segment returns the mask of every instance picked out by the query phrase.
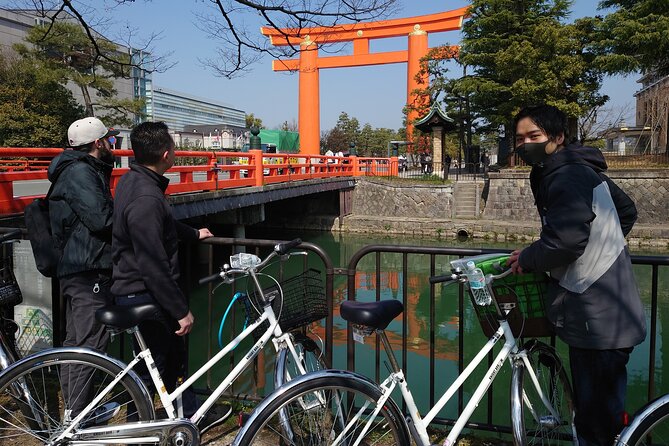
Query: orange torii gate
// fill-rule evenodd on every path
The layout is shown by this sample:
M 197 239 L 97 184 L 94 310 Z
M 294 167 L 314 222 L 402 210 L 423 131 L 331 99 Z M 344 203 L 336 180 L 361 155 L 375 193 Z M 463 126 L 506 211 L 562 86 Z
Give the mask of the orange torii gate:
M 468 7 L 441 13 L 384 21 L 325 27 L 277 30 L 269 27 L 261 27 L 262 34 L 268 36 L 271 44 L 277 46 L 300 45 L 300 59 L 274 60 L 272 66 L 274 71 L 299 71 L 299 101 L 298 120 L 300 139 L 300 152 L 307 154 L 319 154 L 320 130 L 319 69 L 400 63 L 407 63 L 407 104 L 413 104 L 417 99 L 414 92 L 425 81 L 416 79 L 420 66 L 420 61 L 428 52 L 428 32 L 438 32 L 451 31 L 461 29 Z M 408 50 L 370 53 L 369 48 L 369 40 L 402 36 L 408 36 Z M 353 41 L 353 55 L 318 57 L 318 45 Z M 408 138 L 412 134 L 413 122 L 417 117 L 415 111 L 408 116 L 407 132 Z

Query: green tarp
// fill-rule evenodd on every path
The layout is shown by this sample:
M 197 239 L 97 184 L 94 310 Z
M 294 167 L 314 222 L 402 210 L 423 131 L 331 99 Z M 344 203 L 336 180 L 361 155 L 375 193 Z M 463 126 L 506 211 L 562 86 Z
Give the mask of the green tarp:
M 299 133 L 290 131 L 276 130 L 260 129 L 259 137 L 261 138 L 261 143 L 266 144 L 271 143 L 276 145 L 278 153 L 299 153 Z

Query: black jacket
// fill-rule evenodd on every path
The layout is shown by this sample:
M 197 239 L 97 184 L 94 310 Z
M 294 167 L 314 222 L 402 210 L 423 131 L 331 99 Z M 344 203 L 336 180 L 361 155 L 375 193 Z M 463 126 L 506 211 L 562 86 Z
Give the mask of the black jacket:
M 572 144 L 550 156 L 542 167 L 534 167 L 530 176 L 532 188 L 542 225 L 541 238 L 522 251 L 518 264 L 525 270 L 550 271 L 552 280 L 547 311 L 558 335 L 569 345 L 581 348 L 598 349 L 610 349 L 632 347 L 645 339 L 645 317 L 625 240 L 637 217 L 636 207 L 631 199 L 603 173 L 607 167 L 600 150 Z
M 131 164 L 129 172 L 121 178 L 116 188 L 112 250 L 113 266 L 113 278 L 112 293 L 118 296 L 149 292 L 170 316 L 178 321 L 188 314 L 188 303 L 177 283 L 179 277 L 178 246 L 179 239 L 197 240 L 199 236 L 198 230 L 177 221 L 172 215 L 170 206 L 163 194 L 169 183 L 168 179 L 139 164 Z
M 61 253 L 61 258 L 58 265 L 57 276 L 62 277 L 87 271 L 111 269 L 111 232 L 113 205 L 109 184 L 112 170 L 112 166 L 84 152 L 73 150 L 66 150 L 52 161 L 48 170 L 48 178 L 54 185 L 49 201 L 49 213 L 54 243 Z

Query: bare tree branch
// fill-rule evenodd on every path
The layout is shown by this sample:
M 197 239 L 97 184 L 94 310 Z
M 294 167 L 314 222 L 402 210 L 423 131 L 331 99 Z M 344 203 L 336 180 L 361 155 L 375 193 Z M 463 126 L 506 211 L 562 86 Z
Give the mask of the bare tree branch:
M 194 4 L 205 3 L 206 12 L 195 12 L 198 22 L 194 25 L 219 43 L 215 58 L 200 60 L 203 65 L 214 70 L 217 74 L 229 78 L 247 71 L 249 67 L 263 57 L 282 58 L 294 57 L 300 50 L 299 45 L 275 46 L 271 45 L 268 38 L 259 32 L 257 23 L 272 28 L 285 38 L 304 37 L 308 28 L 317 27 L 325 28 L 376 20 L 387 17 L 398 9 L 397 0 L 203 0 Z M 65 13 L 69 14 L 83 27 L 99 58 L 116 64 L 124 70 L 134 67 L 153 72 L 160 72 L 169 69 L 175 63 L 168 63 L 165 55 L 159 56 L 154 53 L 151 43 L 159 39 L 160 34 L 151 34 L 145 42 L 140 44 L 131 40 L 136 35 L 130 31 L 123 40 L 133 57 L 132 49 L 138 50 L 141 57 L 123 58 L 116 59 L 111 55 L 102 51 L 98 44 L 98 39 L 105 39 L 102 34 L 109 24 L 114 7 L 131 7 L 135 0 L 106 0 L 100 3 L 105 4 L 105 8 L 91 6 L 76 0 L 14 0 L 27 6 L 42 17 L 49 18 L 52 22 Z M 333 50 L 320 42 L 320 49 L 327 52 Z M 290 29 L 290 35 L 282 30 Z

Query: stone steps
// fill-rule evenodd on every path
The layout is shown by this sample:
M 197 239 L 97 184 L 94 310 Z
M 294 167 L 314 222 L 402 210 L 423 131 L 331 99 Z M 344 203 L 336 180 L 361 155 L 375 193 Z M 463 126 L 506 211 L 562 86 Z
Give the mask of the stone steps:
M 480 207 L 480 196 L 482 185 L 481 183 L 459 182 L 455 184 L 454 191 L 454 217 L 459 218 L 478 218 L 481 210 Z

